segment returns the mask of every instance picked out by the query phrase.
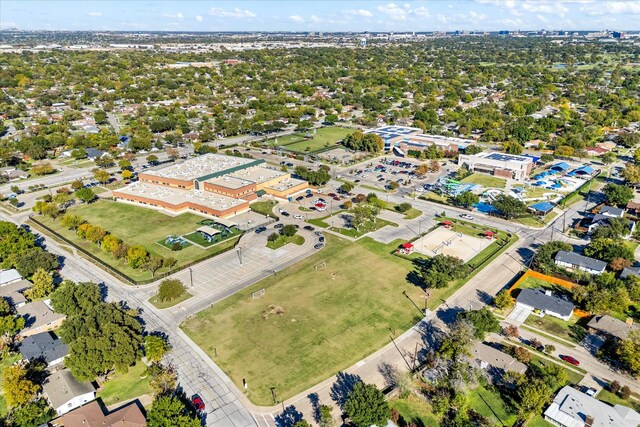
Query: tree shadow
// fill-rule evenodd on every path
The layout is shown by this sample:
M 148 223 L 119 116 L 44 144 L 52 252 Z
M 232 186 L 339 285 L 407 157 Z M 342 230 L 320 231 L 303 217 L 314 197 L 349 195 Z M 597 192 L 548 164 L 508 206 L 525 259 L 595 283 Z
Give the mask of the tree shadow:
M 490 304 L 493 300 L 494 298 L 492 295 L 485 291 L 478 289 L 477 288 L 476 293 L 476 294 L 479 300 L 486 304 Z
M 357 375 L 347 373 L 343 372 L 338 372 L 336 380 L 332 386 L 330 391 L 330 395 L 332 399 L 342 409 L 347 400 L 349 394 L 353 389 L 357 383 L 363 380 Z
M 455 321 L 459 313 L 466 311 L 461 307 L 448 307 L 442 308 L 437 310 L 436 314 L 438 318 L 445 323 L 449 324 Z
M 427 350 L 434 350 L 438 348 L 442 339 L 444 335 L 443 331 L 437 327 L 430 321 L 423 321 L 417 325 L 421 338 Z
M 319 397 L 318 393 L 311 393 L 306 397 L 310 400 L 312 407 L 314 422 L 319 423 L 321 419 L 320 406 Z
M 406 280 L 411 284 L 422 289 L 426 288 L 425 287 L 424 281 L 418 272 L 414 270 L 415 271 L 410 271 L 406 276 Z
M 531 248 L 527 247 L 521 247 L 516 250 L 516 254 L 520 257 L 520 261 L 528 265 L 529 262 L 535 254 L 535 253 Z
M 396 380 L 398 372 L 396 367 L 386 362 L 383 362 L 378 365 L 378 371 L 382 376 L 384 380 L 387 387 L 392 387 L 396 386 Z
M 274 419 L 276 426 L 281 427 L 293 427 L 295 424 L 303 419 L 303 414 L 292 405 L 286 407 L 283 412 L 275 417 Z

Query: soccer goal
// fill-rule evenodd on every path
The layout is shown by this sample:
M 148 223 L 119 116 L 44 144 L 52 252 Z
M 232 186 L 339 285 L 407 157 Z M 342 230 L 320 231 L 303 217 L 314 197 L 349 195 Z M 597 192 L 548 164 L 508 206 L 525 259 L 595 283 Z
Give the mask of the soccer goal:
M 256 291 L 251 294 L 251 298 L 254 299 L 258 299 L 264 296 L 265 292 L 266 292 L 265 288 L 263 288 Z
M 326 261 L 322 261 L 314 266 L 315 271 L 317 271 L 326 268 Z

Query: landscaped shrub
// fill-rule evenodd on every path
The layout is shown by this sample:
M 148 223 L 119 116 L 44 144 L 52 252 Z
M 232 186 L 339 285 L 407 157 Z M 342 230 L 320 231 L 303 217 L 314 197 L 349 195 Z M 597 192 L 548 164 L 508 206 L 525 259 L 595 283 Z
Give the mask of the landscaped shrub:
M 178 298 L 183 295 L 186 291 L 186 289 L 180 280 L 174 279 L 166 279 L 161 282 L 158 291 L 157 299 L 160 301 L 170 301 Z

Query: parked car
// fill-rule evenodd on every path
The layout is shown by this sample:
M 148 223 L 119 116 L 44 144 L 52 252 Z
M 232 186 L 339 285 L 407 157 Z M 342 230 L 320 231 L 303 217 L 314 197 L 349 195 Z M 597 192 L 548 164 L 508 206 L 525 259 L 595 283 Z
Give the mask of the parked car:
M 319 244 L 314 245 L 314 249 L 321 249 L 324 245 L 321 243 L 317 243 Z
M 325 241 L 325 237 L 321 235 L 320 237 L 319 235 L 319 242 L 321 242 L 321 243 Z
M 299 196 L 294 200 L 299 201 L 300 201 L 304 200 L 304 196 Z
M 283 228 L 285 226 L 281 223 L 279 223 L 275 225 L 274 228 L 277 229 Z
M 469 220 L 473 220 L 474 218 L 474 217 L 468 214 L 464 213 L 462 214 L 459 215 L 459 216 L 464 219 Z
M 283 216 L 288 217 L 291 215 L 289 213 L 285 211 L 282 211 L 280 212 Z
M 313 197 L 313 194 L 311 193 L 309 193 L 304 197 L 309 198 Z
M 560 355 L 560 358 L 564 361 L 573 365 L 578 366 L 580 365 L 580 362 L 578 360 L 571 356 L 567 355 Z
M 316 231 L 314 234 L 318 236 L 322 236 L 322 232 L 320 231 Z
M 266 231 L 267 228 L 263 226 L 261 226 L 255 229 L 255 233 L 258 234 L 263 232 Z
M 309 225 L 302 227 L 306 230 L 310 231 L 314 231 L 316 229 L 312 226 Z
M 302 220 L 303 218 L 303 216 L 299 214 L 296 214 L 294 215 L 293 216 L 294 219 Z
M 205 405 L 202 399 L 198 394 L 194 394 L 191 398 L 191 403 L 196 410 L 199 411 L 204 411 L 205 409 Z

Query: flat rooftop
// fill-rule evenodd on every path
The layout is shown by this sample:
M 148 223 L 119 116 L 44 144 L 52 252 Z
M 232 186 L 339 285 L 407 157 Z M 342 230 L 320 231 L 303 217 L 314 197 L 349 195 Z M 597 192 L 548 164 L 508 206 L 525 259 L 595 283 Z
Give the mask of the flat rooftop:
M 230 175 L 232 177 L 257 183 L 262 183 L 278 177 L 281 177 L 287 175 L 287 173 L 281 171 L 270 169 L 261 166 L 253 167 L 237 171 Z
M 252 164 L 259 164 L 265 161 L 210 153 L 189 159 L 183 162 L 169 165 L 169 166 L 143 172 L 144 174 L 187 181 L 191 181 L 198 178 L 212 178 L 208 175 L 228 173 L 234 172 L 235 168 L 249 167 Z
M 268 185 L 267 188 L 273 189 L 279 191 L 283 191 L 292 188 L 301 184 L 305 183 L 306 181 L 294 178 L 289 177 L 289 178 L 284 179 L 275 184 L 271 185 Z
M 509 154 L 503 153 L 498 153 L 495 152 L 491 153 L 481 153 L 477 155 L 493 160 L 507 162 L 531 163 L 532 159 L 529 157 Z M 483 156 L 482 154 L 487 154 Z
M 255 182 L 244 179 L 237 178 L 231 175 L 225 175 L 225 176 L 209 179 L 205 181 L 205 182 L 222 187 L 232 189 L 238 189 L 254 183 Z
M 185 202 L 189 202 L 213 209 L 218 210 L 225 210 L 242 204 L 247 201 L 233 198 L 213 193 L 200 190 L 189 190 L 163 186 L 142 182 L 135 182 L 125 187 L 114 192 L 117 193 L 126 194 L 164 202 L 173 205 L 178 205 Z

